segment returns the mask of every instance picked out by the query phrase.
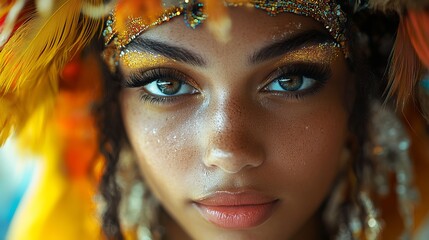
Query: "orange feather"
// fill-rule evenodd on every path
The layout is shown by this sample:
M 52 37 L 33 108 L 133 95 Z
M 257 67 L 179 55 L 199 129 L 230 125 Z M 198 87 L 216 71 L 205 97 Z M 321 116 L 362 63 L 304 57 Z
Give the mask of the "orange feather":
M 409 30 L 408 32 L 409 34 L 410 40 L 418 56 L 424 65 L 429 69 L 429 14 L 429 10 L 410 10 L 407 15 L 404 19 L 406 25 Z
M 397 98 L 397 107 L 403 108 L 413 95 L 414 89 L 417 82 L 420 78 L 421 70 L 421 63 L 414 49 L 409 37 L 410 29 L 407 23 L 409 21 L 405 18 L 402 18 L 400 22 L 396 39 L 391 58 L 391 65 L 389 73 L 389 81 L 387 95 L 390 97 L 396 94 Z

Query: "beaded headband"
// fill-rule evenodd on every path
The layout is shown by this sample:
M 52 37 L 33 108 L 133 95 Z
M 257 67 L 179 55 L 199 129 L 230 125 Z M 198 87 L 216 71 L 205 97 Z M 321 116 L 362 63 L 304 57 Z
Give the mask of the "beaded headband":
M 116 13 L 114 10 L 106 22 L 106 27 L 103 32 L 106 48 L 103 54 L 106 61 L 113 72 L 114 72 L 118 64 L 120 56 L 123 54 L 123 49 L 133 40 L 149 29 L 168 21 L 177 16 L 183 15 L 185 23 L 190 27 L 194 29 L 208 17 L 205 11 L 203 2 L 196 0 L 180 0 L 178 4 L 172 4 L 168 7 L 166 3 L 163 4 L 165 10 L 156 19 L 151 21 L 147 18 L 139 17 L 129 17 L 124 24 L 126 29 L 119 30 Z M 225 6 L 230 7 L 251 7 L 266 11 L 270 16 L 274 16 L 280 13 L 294 13 L 300 15 L 311 17 L 324 25 L 324 26 L 342 49 L 345 56 L 349 56 L 346 38 L 345 27 L 347 20 L 346 15 L 342 10 L 339 4 L 332 0 L 219 0 L 223 1 Z

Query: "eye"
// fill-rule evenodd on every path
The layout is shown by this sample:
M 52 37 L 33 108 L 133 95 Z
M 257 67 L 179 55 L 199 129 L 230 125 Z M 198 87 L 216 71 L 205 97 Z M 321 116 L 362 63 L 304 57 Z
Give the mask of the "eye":
M 314 86 L 317 82 L 315 79 L 301 75 L 293 75 L 289 76 L 285 75 L 287 76 L 281 76 L 275 79 L 267 85 L 264 89 L 264 90 L 271 91 L 277 91 L 282 92 L 286 91 L 289 92 L 302 91 L 310 88 Z
M 327 65 L 315 63 L 294 63 L 286 66 L 280 67 L 270 74 L 268 78 L 269 83 L 264 86 L 262 90 L 266 92 L 276 93 L 276 95 L 280 95 L 287 98 L 291 97 L 298 98 L 313 94 L 320 90 L 331 76 L 331 68 Z
M 160 96 L 164 97 L 169 96 L 177 96 L 187 94 L 193 94 L 197 92 L 195 88 L 181 80 L 170 78 L 162 78 L 153 81 L 143 86 L 143 89 L 148 93 L 156 96 Z
M 145 71 L 138 71 L 125 77 L 124 87 L 129 88 L 136 88 L 140 89 L 141 96 L 140 99 L 150 103 L 173 103 L 179 100 L 178 98 L 199 93 L 199 91 L 195 88 L 195 84 L 193 80 L 185 74 L 175 69 L 169 68 L 157 68 Z

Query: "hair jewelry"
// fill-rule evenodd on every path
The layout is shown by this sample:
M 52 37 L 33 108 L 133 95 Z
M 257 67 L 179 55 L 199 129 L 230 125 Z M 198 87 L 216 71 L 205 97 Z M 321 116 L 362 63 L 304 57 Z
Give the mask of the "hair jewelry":
M 175 17 L 183 15 L 186 24 L 191 28 L 195 28 L 207 19 L 208 15 L 202 2 L 195 0 L 183 0 L 176 4 L 170 4 L 164 3 L 164 11 L 155 19 L 148 17 L 129 17 L 124 24 L 117 17 L 116 11 L 113 11 L 106 23 L 106 27 L 103 33 L 106 48 L 104 56 L 112 71 L 115 71 L 119 59 L 122 53 L 123 48 L 134 39 L 150 28 L 159 25 L 168 21 Z M 346 57 L 349 55 L 346 39 L 345 27 L 347 19 L 339 4 L 331 0 L 308 0 L 306 1 L 300 0 L 225 0 L 224 5 L 228 7 L 251 7 L 266 11 L 271 17 L 281 13 L 293 13 L 305 16 L 311 17 L 324 25 L 333 38 L 341 47 Z M 125 26 L 124 30 L 117 26 Z

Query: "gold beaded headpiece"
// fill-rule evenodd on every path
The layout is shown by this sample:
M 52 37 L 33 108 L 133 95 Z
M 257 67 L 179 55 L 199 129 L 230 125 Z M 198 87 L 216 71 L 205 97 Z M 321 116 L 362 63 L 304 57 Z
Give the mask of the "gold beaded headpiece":
M 205 20 L 210 15 L 206 13 L 203 1 L 193 0 L 180 0 L 173 4 L 163 3 L 164 10 L 156 18 L 142 17 L 128 17 L 124 22 L 120 22 L 115 11 L 110 15 L 106 23 L 106 27 L 103 32 L 106 48 L 104 52 L 104 57 L 113 72 L 114 72 L 125 47 L 134 39 L 150 28 L 161 24 L 170 20 L 175 17 L 183 15 L 186 24 L 191 28 L 195 28 Z M 274 16 L 280 13 L 294 13 L 300 15 L 311 17 L 324 25 L 324 26 L 342 49 L 347 58 L 349 54 L 346 42 L 345 27 L 347 21 L 345 13 L 341 9 L 340 5 L 333 0 L 218 0 L 223 2 L 226 7 L 251 7 L 266 11 L 269 15 Z

